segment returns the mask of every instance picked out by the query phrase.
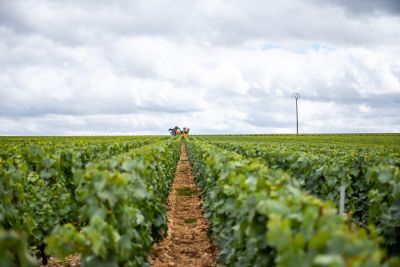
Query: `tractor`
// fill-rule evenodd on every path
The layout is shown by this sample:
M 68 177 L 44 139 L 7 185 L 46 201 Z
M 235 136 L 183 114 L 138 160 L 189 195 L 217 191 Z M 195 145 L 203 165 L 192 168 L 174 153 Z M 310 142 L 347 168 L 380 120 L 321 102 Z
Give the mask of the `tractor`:
M 169 131 L 171 135 L 178 136 L 189 136 L 189 131 L 190 129 L 186 127 L 182 128 L 184 129 L 182 130 L 177 126 L 173 127 L 175 128 L 170 128 Z

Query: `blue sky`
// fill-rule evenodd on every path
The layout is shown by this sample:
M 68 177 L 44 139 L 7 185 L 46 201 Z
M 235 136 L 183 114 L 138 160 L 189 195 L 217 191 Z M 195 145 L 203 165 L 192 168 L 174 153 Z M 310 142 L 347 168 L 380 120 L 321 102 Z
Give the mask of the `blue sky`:
M 0 3 L 0 135 L 158 134 L 168 134 L 167 129 L 176 125 L 190 127 L 194 133 L 295 133 L 295 108 L 291 93 L 296 90 L 302 95 L 299 104 L 300 133 L 338 132 L 400 132 L 400 2 L 394 0 L 373 1 L 369 0 L 346 1 L 342 0 L 221 1 L 217 0 L 191 1 L 146 0 L 94 1 L 6 0 Z

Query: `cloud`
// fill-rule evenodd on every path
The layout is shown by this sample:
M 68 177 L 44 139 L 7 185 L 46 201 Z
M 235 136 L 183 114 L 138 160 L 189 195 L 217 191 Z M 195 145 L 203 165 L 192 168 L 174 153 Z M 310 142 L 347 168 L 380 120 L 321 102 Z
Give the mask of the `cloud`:
M 371 13 L 382 12 L 390 14 L 396 15 L 400 14 L 400 2 L 397 0 L 382 0 L 378 1 L 372 0 L 355 0 L 351 1 L 341 0 L 330 0 L 324 1 L 329 3 L 334 4 L 345 7 L 349 11 L 352 13 L 358 14 Z
M 294 102 L 290 95 L 295 90 L 300 92 L 300 131 L 307 132 L 400 131 L 399 113 L 400 93 L 400 35 L 398 6 L 396 1 L 348 1 L 330 0 L 328 4 L 313 0 L 291 1 L 170 1 L 153 0 L 143 1 L 26 1 L 0 1 L 0 134 L 81 134 L 168 133 L 167 129 L 176 125 L 191 127 L 193 133 L 235 133 L 294 132 Z

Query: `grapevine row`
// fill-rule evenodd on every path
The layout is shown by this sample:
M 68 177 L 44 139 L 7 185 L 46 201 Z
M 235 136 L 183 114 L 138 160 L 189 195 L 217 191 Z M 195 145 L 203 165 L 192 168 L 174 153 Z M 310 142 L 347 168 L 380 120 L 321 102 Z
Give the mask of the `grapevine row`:
M 363 229 L 349 229 L 343 217 L 338 215 L 334 206 L 306 193 L 297 186 L 297 181 L 282 171 L 269 169 L 263 163 L 256 159 L 246 158 L 238 154 L 198 141 L 189 141 L 187 145 L 189 157 L 198 183 L 202 189 L 205 214 L 211 222 L 211 229 L 220 248 L 220 261 L 229 266 L 395 266 L 400 263 L 395 257 L 386 262 L 385 253 L 379 248 L 379 238 L 372 229 L 369 233 Z
M 349 216 L 358 224 L 364 226 L 371 224 L 377 227 L 379 233 L 384 236 L 386 245 L 391 251 L 396 250 L 400 243 L 400 237 L 396 233 L 400 228 L 400 202 L 400 168 L 388 164 L 395 162 L 389 156 L 383 161 L 380 156 L 371 153 L 363 155 L 349 149 L 345 155 L 337 151 L 325 152 L 324 155 L 279 147 L 251 144 L 239 144 L 224 142 L 213 143 L 222 148 L 234 151 L 249 158 L 258 158 L 273 168 L 282 169 L 295 177 L 302 188 L 324 200 L 329 200 L 339 203 L 339 185 L 346 185 L 346 209 Z
M 179 143 L 176 141 L 166 144 L 149 146 L 106 160 L 91 165 L 75 177 L 78 186 L 76 191 L 77 199 L 82 205 L 78 214 L 88 223 L 80 229 L 70 223 L 55 228 L 51 236 L 46 238 L 49 252 L 54 255 L 65 256 L 74 253 L 81 253 L 81 264 L 85 266 L 97 266 L 102 263 L 111 266 L 147 266 L 146 256 L 155 240 L 160 239 L 165 233 L 167 229 L 166 218 L 166 211 L 164 205 L 173 177 L 177 162 L 179 158 Z
M 54 226 L 68 222 L 78 227 L 83 225 L 87 222 L 80 213 L 79 208 L 86 200 L 77 198 L 76 193 L 78 187 L 77 179 L 87 166 L 103 161 L 117 155 L 126 153 L 149 143 L 139 140 L 112 144 L 99 143 L 81 147 L 77 145 L 66 146 L 62 149 L 57 149 L 49 145 L 20 146 L 14 150 L 12 145 L 1 152 L 0 163 L 0 198 L 2 203 L 0 207 L 0 222 L 2 234 L 6 236 L 19 237 L 22 244 L 26 238 L 30 248 L 46 263 L 47 257 L 45 250 L 46 245 L 44 240 L 51 232 Z M 15 257 L 10 254 L 8 258 Z

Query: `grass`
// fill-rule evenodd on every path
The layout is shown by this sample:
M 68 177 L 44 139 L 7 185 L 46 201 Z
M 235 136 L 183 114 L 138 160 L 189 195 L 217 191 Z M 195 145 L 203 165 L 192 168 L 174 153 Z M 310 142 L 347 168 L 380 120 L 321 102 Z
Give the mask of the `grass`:
M 178 195 L 183 196 L 191 196 L 194 192 L 195 194 L 195 189 L 190 187 L 180 187 L 182 188 L 178 188 L 177 191 Z
M 184 223 L 189 224 L 197 222 L 198 219 L 196 218 L 186 218 L 188 219 L 184 219 Z

